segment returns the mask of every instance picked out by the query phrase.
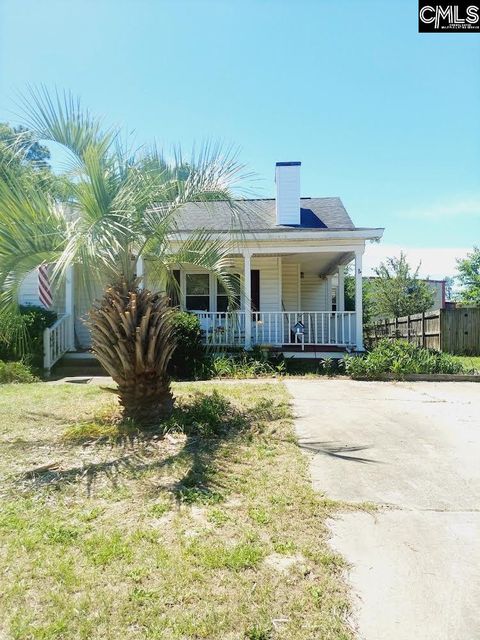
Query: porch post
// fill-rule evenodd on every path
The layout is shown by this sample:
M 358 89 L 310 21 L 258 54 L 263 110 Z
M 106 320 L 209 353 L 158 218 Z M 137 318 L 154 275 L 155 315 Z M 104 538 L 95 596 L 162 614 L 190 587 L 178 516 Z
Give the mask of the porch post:
M 74 320 L 75 322 L 74 313 L 74 266 L 70 265 L 66 270 L 65 281 L 65 315 L 69 317 L 68 322 L 68 346 L 69 350 L 74 350 L 75 345 L 74 332 Z
M 326 311 L 332 311 L 332 277 L 333 276 L 330 275 L 326 276 Z
M 142 255 L 137 257 L 136 266 L 136 274 L 137 278 L 141 278 L 141 280 L 139 286 L 140 289 L 144 289 L 145 285 L 144 280 L 144 263 Z
M 251 301 L 251 253 L 247 251 L 243 252 L 244 262 L 244 302 L 245 324 L 245 341 L 244 346 L 246 350 L 251 349 L 252 324 Z
M 341 312 L 345 311 L 344 278 L 344 265 L 339 265 L 338 268 L 337 282 L 336 309 Z
M 355 255 L 355 301 L 356 323 L 356 351 L 364 351 L 363 340 L 363 310 L 362 287 L 362 261 L 363 251 L 356 250 Z

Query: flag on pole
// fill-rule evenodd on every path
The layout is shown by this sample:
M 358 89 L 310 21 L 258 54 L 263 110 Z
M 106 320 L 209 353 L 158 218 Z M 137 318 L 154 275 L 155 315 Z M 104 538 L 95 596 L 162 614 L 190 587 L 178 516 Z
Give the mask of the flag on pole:
M 38 294 L 40 302 L 46 309 L 49 309 L 52 305 L 53 300 L 52 295 L 50 281 L 48 273 L 48 265 L 43 264 L 38 267 Z

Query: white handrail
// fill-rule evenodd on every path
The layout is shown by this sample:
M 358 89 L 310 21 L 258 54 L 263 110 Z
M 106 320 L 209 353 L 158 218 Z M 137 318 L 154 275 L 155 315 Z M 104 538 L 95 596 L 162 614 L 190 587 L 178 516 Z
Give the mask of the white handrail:
M 252 312 L 251 333 L 251 344 L 282 346 L 297 345 L 301 346 L 320 345 L 340 347 L 354 347 L 356 343 L 356 311 L 262 311 Z M 203 337 L 205 343 L 214 346 L 243 346 L 245 342 L 245 312 L 241 311 L 225 312 L 214 312 L 192 311 L 199 319 Z M 296 333 L 295 324 L 301 322 L 300 333 Z
M 49 374 L 51 369 L 54 365 L 67 351 L 73 347 L 72 325 L 73 319 L 68 313 L 59 317 L 53 325 L 45 329 L 43 335 L 44 367 L 45 373 Z
M 205 343 L 214 346 L 243 346 L 245 337 L 245 313 L 240 311 L 226 312 L 214 312 L 192 311 L 199 319 L 201 331 Z

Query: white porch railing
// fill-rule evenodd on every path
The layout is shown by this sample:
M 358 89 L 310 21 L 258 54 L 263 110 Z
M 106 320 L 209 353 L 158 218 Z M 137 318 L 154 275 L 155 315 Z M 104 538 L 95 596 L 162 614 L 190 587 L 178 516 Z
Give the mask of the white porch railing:
M 252 312 L 252 333 L 251 340 L 252 344 L 283 346 L 297 345 L 300 347 L 310 345 L 326 345 L 344 347 L 353 347 L 356 343 L 356 315 L 355 311 L 347 312 L 309 311 L 273 312 Z M 201 328 L 205 343 L 214 346 L 243 346 L 245 342 L 245 312 L 194 312 L 199 318 Z M 301 333 L 297 333 L 294 326 L 299 324 Z
M 44 357 L 44 371 L 49 372 L 54 365 L 68 350 L 72 348 L 72 317 L 69 315 L 61 315 L 51 327 L 45 329 L 43 335 Z
M 215 346 L 243 346 L 245 341 L 245 312 L 236 311 L 234 312 L 193 312 L 199 319 L 202 334 L 205 344 Z

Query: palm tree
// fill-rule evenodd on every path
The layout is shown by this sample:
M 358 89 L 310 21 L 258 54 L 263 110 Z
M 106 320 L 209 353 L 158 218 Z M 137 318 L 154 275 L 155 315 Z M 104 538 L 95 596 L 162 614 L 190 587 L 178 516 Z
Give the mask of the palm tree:
M 235 209 L 232 192 L 233 183 L 246 175 L 232 152 L 207 145 L 187 163 L 177 151 L 173 162 L 167 163 L 158 151 L 129 151 L 122 143 L 118 129 L 106 129 L 70 94 L 50 94 L 44 89 L 30 91 L 20 102 L 25 124 L 37 141 L 57 143 L 62 146 L 68 158 L 67 174 L 70 180 L 70 196 L 61 203 L 37 184 L 22 184 L 6 167 L 0 174 L 0 314 L 13 319 L 17 311 L 18 289 L 26 274 L 43 263 L 54 264 L 52 279 L 54 286 L 59 286 L 71 265 L 76 265 L 77 285 L 83 287 L 92 300 L 100 284 L 106 285 L 103 298 L 94 304 L 88 320 L 92 336 L 92 351 L 116 383 L 124 417 L 134 419 L 139 426 L 150 426 L 170 414 L 173 402 L 166 368 L 174 347 L 171 318 L 172 311 L 164 295 L 147 291 L 135 273 L 140 256 L 159 282 L 172 283 L 172 266 L 181 263 L 205 268 L 215 274 L 227 291 L 233 291 L 232 277 L 228 274 L 230 238 L 214 238 L 206 230 L 199 230 L 182 243 L 178 242 L 177 231 L 178 212 L 186 202 L 223 198 Z

